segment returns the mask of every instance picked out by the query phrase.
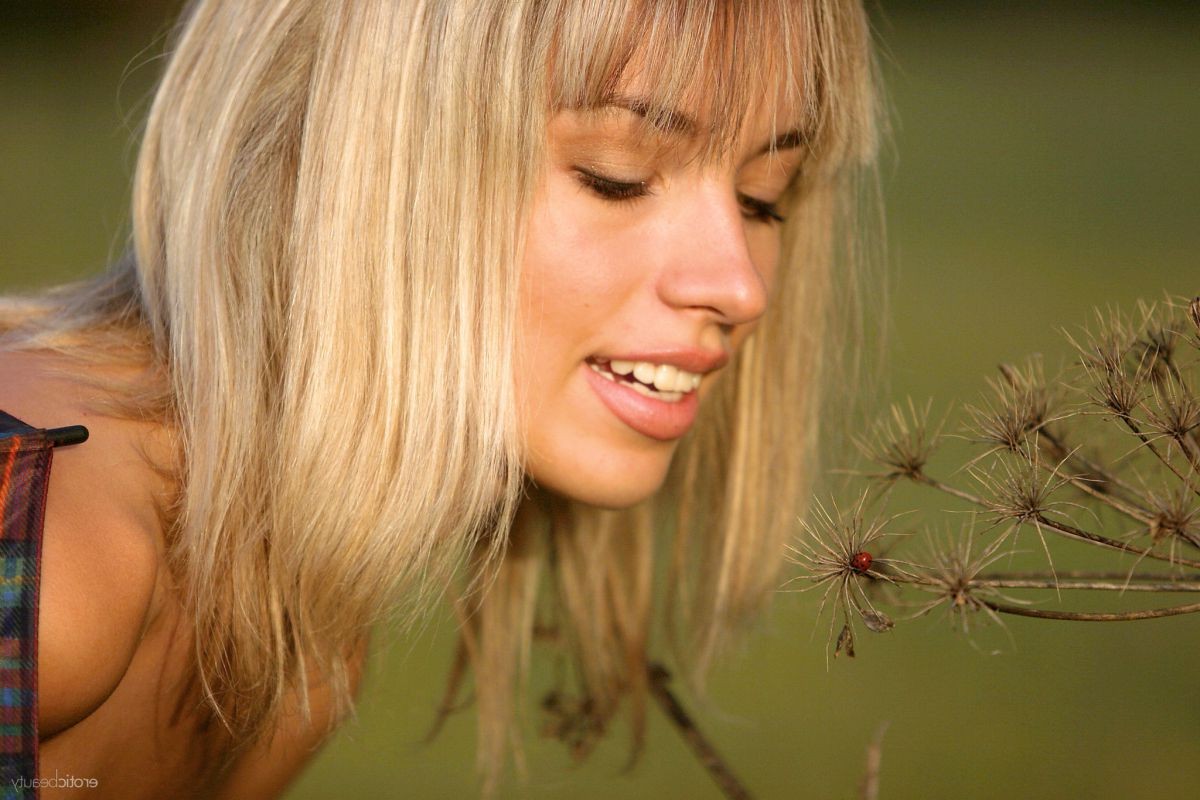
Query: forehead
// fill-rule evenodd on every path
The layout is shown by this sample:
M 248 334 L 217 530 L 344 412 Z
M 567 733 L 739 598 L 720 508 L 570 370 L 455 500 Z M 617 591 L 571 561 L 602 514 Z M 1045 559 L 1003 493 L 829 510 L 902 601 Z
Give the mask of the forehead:
M 696 103 L 677 107 L 659 97 L 640 71 L 620 80 L 615 89 L 597 98 L 592 104 L 570 109 L 580 113 L 580 119 L 600 122 L 615 121 L 631 134 L 641 148 L 663 151 L 670 149 L 684 151 L 701 160 L 714 161 L 724 156 L 739 154 L 754 156 L 809 146 L 813 136 L 810 120 L 787 102 L 788 98 L 776 88 L 773 97 L 767 89 L 744 109 L 695 108 Z M 688 103 L 689 98 L 684 96 L 682 103 Z
M 786 134 L 806 137 L 816 120 L 811 64 L 801 34 L 787 25 L 788 15 L 771 13 L 780 3 L 760 2 L 718 4 L 718 12 L 698 13 L 705 3 L 661 1 L 625 8 L 616 35 L 573 25 L 568 36 L 560 37 L 552 59 L 552 110 L 579 109 L 601 114 L 616 113 L 632 119 L 636 135 L 655 141 L 664 137 L 685 138 L 698 147 L 698 156 L 711 160 L 741 148 L 749 138 L 773 143 Z
M 675 144 L 693 145 L 721 139 L 722 125 L 712 118 L 712 110 L 689 107 L 676 108 L 656 99 L 652 87 L 641 78 L 634 78 L 600 101 L 600 105 L 583 110 L 599 116 L 624 112 L 626 119 L 632 119 L 637 136 L 670 145 Z M 807 146 L 812 139 L 811 122 L 803 118 L 802 112 L 787 102 L 787 98 L 777 92 L 775 98 L 765 95 L 724 121 L 729 130 L 728 148 L 736 149 L 751 146 L 766 151 Z M 713 150 L 724 151 L 724 147 L 716 146 Z

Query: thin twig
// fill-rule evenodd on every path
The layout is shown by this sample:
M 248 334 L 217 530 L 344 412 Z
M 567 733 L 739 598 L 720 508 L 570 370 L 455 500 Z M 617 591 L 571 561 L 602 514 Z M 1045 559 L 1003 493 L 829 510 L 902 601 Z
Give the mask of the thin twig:
M 648 667 L 649 689 L 660 708 L 679 732 L 700 762 L 706 768 L 725 796 L 734 800 L 749 800 L 752 796 L 725 764 L 709 741 L 705 738 L 669 687 L 670 674 L 661 664 L 651 663 Z
M 1149 549 L 1144 550 L 1084 530 L 1068 524 L 1052 520 L 1039 513 L 1035 518 L 1038 522 L 1069 537 L 1084 541 L 1089 541 L 1099 545 L 1183 566 L 1200 569 L 1200 561 L 1175 557 L 1156 553 Z
M 984 508 L 989 508 L 988 504 L 983 498 L 935 479 L 922 471 L 910 476 L 911 480 L 938 490 Z
M 969 579 L 969 587 L 1049 589 L 1124 591 L 1155 592 L 1165 593 L 1172 592 L 1200 592 L 1200 581 L 1170 581 L 1158 583 L 1131 582 L 1127 584 L 1118 575 L 1116 580 L 1084 580 L 1059 577 L 1056 581 L 1054 577 L 1012 576 L 999 577 L 983 574 Z M 926 577 L 896 577 L 893 582 L 921 586 L 944 587 L 945 583 Z
M 1152 518 L 1149 513 L 1133 505 L 1125 503 L 1114 495 L 1097 488 L 1085 478 L 1078 476 L 1065 476 L 1069 484 L 1083 492 L 1134 520 L 1147 526 L 1151 524 Z M 1055 475 L 1056 470 L 1041 464 L 1040 468 Z
M 1173 436 L 1175 440 L 1191 465 L 1194 473 L 1200 473 L 1200 446 L 1191 440 L 1195 438 L 1195 429 L 1190 433 L 1183 433 Z
M 877 728 L 872 740 L 867 749 L 866 766 L 860 786 L 860 800 L 877 800 L 879 792 L 879 777 L 882 753 L 882 739 L 889 725 L 889 721 L 883 721 Z
M 1186 487 L 1200 497 L 1200 490 L 1185 474 L 1181 472 L 1169 458 L 1157 448 L 1153 441 L 1141 429 L 1130 412 L 1116 412 L 1116 415 L 1135 435 L 1171 472 L 1175 474 Z
M 997 612 L 1023 616 L 1050 619 L 1078 621 L 1128 621 L 1157 618 L 1200 612 L 1200 603 L 1165 608 L 1115 613 L 1095 612 L 1072 612 L 1048 610 L 1038 610 L 996 603 L 978 598 L 974 598 L 980 603 Z
M 1070 448 L 1062 438 L 1046 426 L 1038 430 L 1039 436 L 1051 445 L 1052 453 L 1056 460 L 1060 460 L 1065 456 L 1070 456 L 1070 461 L 1079 463 L 1085 470 L 1099 478 L 1098 482 L 1088 481 L 1093 490 L 1114 498 L 1118 496 L 1109 487 L 1116 487 L 1125 493 L 1124 502 L 1132 504 L 1132 499 L 1138 496 L 1137 490 L 1100 464 L 1090 459 L 1076 448 Z M 1087 480 L 1086 475 L 1082 480 Z
M 1023 579 L 1044 578 L 1053 576 L 1082 579 L 1103 580 L 1160 581 L 1174 583 L 1187 583 L 1191 581 L 1191 577 L 1174 575 L 1167 573 L 1130 573 L 1122 571 L 1067 570 L 1054 573 L 1033 571 L 1007 572 L 996 572 L 988 573 L 988 577 L 995 579 Z
M 1184 456 L 1190 465 L 1193 474 L 1200 474 L 1200 446 L 1189 440 L 1189 431 L 1184 430 L 1171 434 L 1171 438 L 1175 440 Z M 1192 393 L 1184 375 L 1170 357 L 1163 359 L 1169 373 L 1181 390 L 1184 402 L 1192 400 Z M 1195 432 L 1196 428 L 1192 428 L 1191 433 Z
M 1065 476 L 1071 485 L 1110 507 L 1143 524 L 1148 525 L 1153 521 L 1150 513 L 1126 499 L 1121 499 L 1109 490 L 1105 484 L 1113 480 L 1112 476 L 1092 469 L 1086 460 L 1081 460 L 1084 466 L 1097 477 L 1092 478 L 1088 476 L 1072 475 Z M 1077 461 L 1077 453 L 1063 450 L 1061 442 L 1044 430 L 1038 432 L 1051 446 L 1046 448 L 1051 456 L 1059 462 L 1066 460 Z M 1034 459 L 1029 459 L 1029 463 L 1055 475 L 1056 471 Z

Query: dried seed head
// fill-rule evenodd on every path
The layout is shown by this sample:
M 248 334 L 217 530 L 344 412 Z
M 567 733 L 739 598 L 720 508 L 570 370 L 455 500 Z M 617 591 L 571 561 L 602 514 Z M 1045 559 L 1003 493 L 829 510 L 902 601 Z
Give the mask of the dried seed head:
M 1151 319 L 1139 338 L 1135 342 L 1130 356 L 1137 360 L 1137 372 L 1146 375 L 1154 386 L 1161 386 L 1178 374 L 1174 364 L 1176 341 L 1176 331 Z
M 1035 464 L 1020 463 L 1014 465 L 1008 461 L 998 460 L 995 468 L 986 471 L 972 467 L 970 473 L 980 486 L 986 490 L 986 506 L 1001 519 L 1008 518 L 1017 523 L 1029 522 L 1050 512 L 1053 506 L 1050 498 L 1056 489 L 1068 482 L 1068 478 L 1057 478 L 1053 475 L 1043 480 Z
M 871 554 L 886 549 L 885 540 L 903 535 L 888 530 L 900 514 L 885 518 L 877 515 L 868 520 L 865 512 L 870 493 L 864 491 L 852 509 L 844 513 L 835 501 L 828 506 L 816 499 L 808 516 L 801 521 L 802 536 L 788 546 L 789 560 L 803 569 L 815 584 L 834 578 L 876 579 L 890 581 L 889 569 L 904 573 L 903 562 Z
M 1190 318 L 1195 328 L 1198 335 L 1200 335 L 1200 297 L 1196 297 L 1191 300 L 1188 309 Z
M 1181 331 L 1178 319 L 1168 318 L 1169 310 L 1176 305 L 1170 301 L 1162 305 L 1139 302 L 1137 322 L 1127 319 L 1118 311 L 1110 311 L 1106 317 L 1097 312 L 1098 324 L 1095 329 L 1086 331 L 1083 345 L 1067 335 L 1082 357 L 1081 362 L 1093 386 L 1092 401 L 1121 418 L 1126 418 L 1144 401 L 1147 384 L 1155 390 L 1182 380 L 1175 356 Z
M 943 536 L 930 535 L 927 539 L 929 550 L 928 559 L 930 566 L 925 569 L 922 576 L 926 583 L 921 588 L 936 595 L 935 599 L 923 605 L 914 616 L 920 616 L 939 606 L 945 606 L 953 624 L 969 633 L 970 618 L 981 611 L 1003 626 L 1003 622 L 986 604 L 987 599 L 1022 604 L 1024 601 L 1006 596 L 993 587 L 979 585 L 975 581 L 983 570 L 1008 553 L 999 549 L 1003 540 L 998 538 L 985 545 L 980 544 L 974 530 L 974 516 L 971 522 L 964 524 L 957 535 L 948 530 Z
M 1045 381 L 1041 358 L 1034 356 L 1022 367 L 1005 364 L 1000 365 L 1001 379 L 989 378 L 987 382 L 991 390 L 991 397 L 985 397 L 979 404 L 965 407 L 971 419 L 968 437 L 997 449 L 1024 455 L 1032 433 L 1036 434 L 1053 420 L 1061 401 L 1061 391 Z
M 835 605 L 830 622 L 829 636 L 832 644 L 839 612 L 843 621 L 842 632 L 837 636 L 834 654 L 853 651 L 853 619 L 856 615 L 872 632 L 884 632 L 892 627 L 892 620 L 873 606 L 865 590 L 876 585 L 895 584 L 897 576 L 915 577 L 908 562 L 883 556 L 885 538 L 902 536 L 887 530 L 899 515 L 884 518 L 877 515 L 867 520 L 866 509 L 869 493 L 864 491 L 852 510 L 843 513 L 835 501 L 828 507 L 816 500 L 807 518 L 801 521 L 802 536 L 789 546 L 790 560 L 801 567 L 802 573 L 787 582 L 803 581 L 810 583 L 799 592 L 825 586 L 817 616 L 820 621 L 832 593 Z
M 1082 364 L 1089 372 L 1096 371 L 1107 373 L 1122 373 L 1125 368 L 1125 363 L 1136 339 L 1136 334 L 1131 324 L 1122 314 L 1119 309 L 1109 309 L 1107 315 L 1098 309 L 1095 311 L 1096 321 L 1092 327 L 1084 328 L 1080 341 L 1067 333 L 1067 338 L 1080 354 Z
M 913 478 L 920 474 L 939 441 L 944 420 L 931 428 L 929 419 L 932 403 L 931 399 L 918 409 L 910 396 L 906 408 L 898 404 L 892 404 L 889 415 L 875 422 L 864 436 L 855 436 L 854 441 L 861 453 L 870 460 L 884 467 L 886 472 L 872 476 L 887 481 L 893 481 L 899 478 Z
M 1200 507 L 1194 501 L 1194 496 L 1187 486 L 1181 486 L 1177 489 L 1149 493 L 1147 498 L 1152 516 L 1146 530 L 1154 544 L 1169 539 L 1176 539 L 1200 548 Z
M 1106 372 L 1099 374 L 1093 373 L 1093 385 L 1092 402 L 1121 418 L 1127 417 L 1139 406 L 1145 395 L 1140 378 L 1131 379 L 1123 372 Z
M 984 490 L 983 503 L 993 512 L 996 524 L 1008 522 L 1002 538 L 1018 533 L 1024 525 L 1032 526 L 1039 538 L 1050 568 L 1054 570 L 1053 559 L 1046 541 L 1045 528 L 1068 518 L 1062 507 L 1084 508 L 1076 503 L 1051 499 L 1061 487 L 1071 482 L 1072 476 L 1063 475 L 1061 470 L 1066 459 L 1051 467 L 1043 467 L 1036 449 L 1030 460 L 1013 464 L 1006 460 L 997 458 L 997 465 L 988 471 L 973 467 L 968 471 Z M 1047 474 L 1042 478 L 1042 471 Z
M 1080 354 L 1080 363 L 1086 375 L 1086 381 L 1092 388 L 1089 394 L 1091 402 L 1121 418 L 1129 415 L 1142 399 L 1147 372 L 1138 365 L 1144 365 L 1144 350 L 1140 360 L 1130 358 L 1138 338 L 1136 329 L 1119 311 L 1110 309 L 1106 316 L 1097 308 L 1095 325 L 1084 330 L 1080 341 L 1068 333 L 1067 338 Z
M 1200 430 L 1200 399 L 1192 395 L 1184 388 L 1173 382 L 1168 382 L 1155 389 L 1152 403 L 1147 403 L 1145 408 L 1146 424 L 1150 432 L 1168 437 L 1181 447 L 1188 448 L 1193 446 L 1193 432 Z

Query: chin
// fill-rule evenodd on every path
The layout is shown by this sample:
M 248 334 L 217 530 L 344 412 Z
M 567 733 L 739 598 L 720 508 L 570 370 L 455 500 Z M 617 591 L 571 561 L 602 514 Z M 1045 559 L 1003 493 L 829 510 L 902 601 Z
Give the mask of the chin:
M 557 471 L 552 474 L 541 474 L 535 469 L 531 474 L 534 483 L 542 489 L 562 498 L 588 506 L 612 510 L 629 508 L 653 496 L 663 486 L 670 463 L 670 458 L 649 459 L 643 458 L 636 464 L 609 462 L 609 469 L 602 468 L 597 464 L 581 464 L 578 469 Z

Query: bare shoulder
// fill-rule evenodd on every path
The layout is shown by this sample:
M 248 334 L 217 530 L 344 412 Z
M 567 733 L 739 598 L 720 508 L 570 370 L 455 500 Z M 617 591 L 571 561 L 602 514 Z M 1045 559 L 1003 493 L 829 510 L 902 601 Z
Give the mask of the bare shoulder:
M 90 429 L 88 442 L 54 450 L 44 524 L 39 612 L 39 718 L 41 739 L 48 738 L 86 718 L 111 695 L 127 671 L 154 610 L 160 574 L 161 536 L 153 506 L 154 492 L 161 490 L 157 475 L 146 465 L 140 450 L 150 432 L 145 424 L 102 416 L 88 410 L 86 400 L 91 390 L 53 371 L 60 357 L 47 353 L 16 353 L 0 351 L 0 408 L 34 426 L 44 428 L 81 424 Z

